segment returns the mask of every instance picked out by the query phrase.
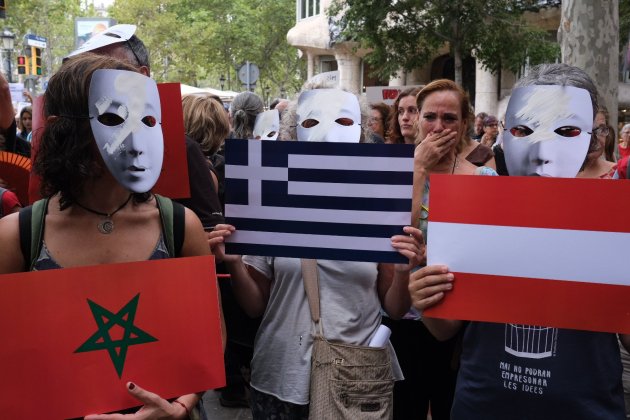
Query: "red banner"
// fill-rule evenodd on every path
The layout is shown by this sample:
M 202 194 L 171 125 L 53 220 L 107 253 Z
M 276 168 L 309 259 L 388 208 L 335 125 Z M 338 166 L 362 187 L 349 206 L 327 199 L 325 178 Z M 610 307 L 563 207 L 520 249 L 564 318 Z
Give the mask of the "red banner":
M 446 264 L 455 276 L 452 291 L 447 292 L 441 303 L 425 311 L 425 316 L 454 319 L 515 323 L 606 332 L 630 333 L 630 271 L 623 262 L 630 247 L 630 220 L 625 211 L 630 203 L 630 182 L 621 180 L 571 179 L 523 177 L 432 176 L 427 250 L 429 264 Z
M 152 192 L 176 199 L 190 197 L 190 191 L 185 141 L 185 131 L 183 123 L 183 112 L 181 104 L 180 83 L 163 83 L 157 85 L 160 96 L 162 115 L 162 128 L 164 140 L 164 159 L 161 174 Z M 43 97 L 34 98 L 33 107 L 33 132 L 31 158 L 34 163 L 38 147 L 45 124 L 43 116 Z M 35 173 L 31 172 L 29 188 L 29 205 L 41 198 L 39 191 L 40 179 Z
M 126 382 L 131 381 L 165 398 L 169 398 L 223 386 L 225 381 L 216 281 L 213 257 L 195 257 L 62 269 L 0 276 L 0 331 L 4 340 L 0 352 L 2 371 L 0 378 L 0 411 L 5 419 L 40 419 L 43 413 L 49 418 L 68 418 L 113 411 L 140 405 L 125 389 Z

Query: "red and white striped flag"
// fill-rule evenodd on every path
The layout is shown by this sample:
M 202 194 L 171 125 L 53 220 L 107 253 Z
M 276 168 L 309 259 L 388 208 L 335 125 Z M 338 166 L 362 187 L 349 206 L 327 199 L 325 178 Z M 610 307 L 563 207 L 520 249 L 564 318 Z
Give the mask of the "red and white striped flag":
M 429 317 L 496 322 L 506 322 L 596 331 L 630 333 L 630 182 L 609 180 L 520 177 L 432 176 L 428 236 L 428 264 L 446 264 L 455 275 L 454 285 L 441 304 L 424 312 Z

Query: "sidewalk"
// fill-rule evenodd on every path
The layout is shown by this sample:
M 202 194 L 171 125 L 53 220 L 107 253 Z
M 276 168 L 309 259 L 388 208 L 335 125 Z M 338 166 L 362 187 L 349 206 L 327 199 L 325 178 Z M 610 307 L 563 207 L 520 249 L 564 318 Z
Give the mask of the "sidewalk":
M 251 410 L 248 408 L 226 408 L 221 406 L 219 402 L 219 393 L 212 390 L 208 390 L 203 397 L 204 407 L 209 420 L 252 420 Z

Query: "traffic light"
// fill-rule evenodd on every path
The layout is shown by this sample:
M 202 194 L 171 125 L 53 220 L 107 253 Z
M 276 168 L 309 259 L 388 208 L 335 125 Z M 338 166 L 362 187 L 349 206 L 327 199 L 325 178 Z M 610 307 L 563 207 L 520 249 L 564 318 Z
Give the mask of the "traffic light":
M 23 75 L 28 75 L 30 74 L 30 70 L 28 64 L 28 60 L 26 56 L 18 56 L 17 59 L 17 64 L 18 74 Z
M 42 76 L 42 49 L 37 47 L 31 46 L 31 75 Z

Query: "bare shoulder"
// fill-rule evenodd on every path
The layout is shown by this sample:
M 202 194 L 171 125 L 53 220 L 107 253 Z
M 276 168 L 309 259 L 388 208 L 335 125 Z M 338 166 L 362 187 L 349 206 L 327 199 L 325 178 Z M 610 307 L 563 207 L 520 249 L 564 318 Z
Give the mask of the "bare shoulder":
M 0 274 L 19 272 L 23 271 L 24 263 L 24 259 L 22 255 L 20 246 L 19 223 L 19 213 L 14 213 L 0 219 L 0 248 L 3 252 L 0 252 Z

